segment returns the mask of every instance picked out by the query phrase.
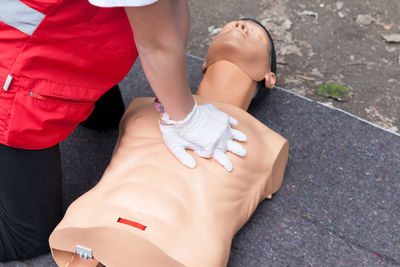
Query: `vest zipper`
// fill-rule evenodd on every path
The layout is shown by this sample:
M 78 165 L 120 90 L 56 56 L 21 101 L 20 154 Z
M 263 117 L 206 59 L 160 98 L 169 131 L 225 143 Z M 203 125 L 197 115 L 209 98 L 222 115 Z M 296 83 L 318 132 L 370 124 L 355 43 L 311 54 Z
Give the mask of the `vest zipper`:
M 30 92 L 29 95 L 34 98 L 40 100 L 44 101 L 47 99 L 54 100 L 62 102 L 81 103 L 92 103 L 95 101 L 84 100 L 86 99 L 75 98 L 60 96 L 51 95 L 47 94 L 39 94 L 34 92 Z

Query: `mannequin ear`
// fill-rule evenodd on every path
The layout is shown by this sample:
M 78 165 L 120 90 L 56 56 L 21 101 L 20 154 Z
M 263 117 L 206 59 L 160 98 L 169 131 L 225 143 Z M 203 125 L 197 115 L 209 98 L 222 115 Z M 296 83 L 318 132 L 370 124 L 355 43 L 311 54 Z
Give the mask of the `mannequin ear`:
M 265 87 L 271 89 L 275 86 L 276 81 L 276 77 L 275 73 L 271 72 L 269 72 L 264 76 L 265 78 Z
M 205 60 L 202 66 L 202 72 L 205 73 L 206 71 L 207 65 Z

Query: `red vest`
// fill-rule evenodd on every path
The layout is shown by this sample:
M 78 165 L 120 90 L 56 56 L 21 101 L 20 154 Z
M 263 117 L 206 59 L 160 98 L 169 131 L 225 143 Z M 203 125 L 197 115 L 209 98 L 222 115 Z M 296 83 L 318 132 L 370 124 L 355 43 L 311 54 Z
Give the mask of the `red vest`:
M 12 147 L 28 149 L 38 149 L 50 147 L 65 139 L 81 121 L 85 120 L 94 108 L 94 102 L 109 89 L 122 80 L 129 71 L 138 55 L 129 22 L 123 8 L 100 8 L 92 5 L 86 0 L 6 0 L 7 13 L 0 14 L 0 143 Z

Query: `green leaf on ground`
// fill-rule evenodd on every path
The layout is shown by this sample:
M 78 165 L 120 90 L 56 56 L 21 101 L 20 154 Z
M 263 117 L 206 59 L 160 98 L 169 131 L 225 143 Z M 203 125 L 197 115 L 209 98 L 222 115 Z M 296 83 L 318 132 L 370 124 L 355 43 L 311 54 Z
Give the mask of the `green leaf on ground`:
M 332 98 L 339 101 L 345 101 L 350 95 L 350 91 L 347 87 L 337 84 L 323 84 L 318 87 L 318 94 L 327 97 Z

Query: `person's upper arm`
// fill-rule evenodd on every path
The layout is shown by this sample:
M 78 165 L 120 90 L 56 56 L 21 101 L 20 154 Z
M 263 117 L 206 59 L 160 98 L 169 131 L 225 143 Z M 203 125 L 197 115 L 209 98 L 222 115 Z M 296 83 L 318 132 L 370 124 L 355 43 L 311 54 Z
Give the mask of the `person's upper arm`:
M 88 0 L 91 4 L 96 6 L 103 7 L 116 7 L 131 6 L 135 7 L 149 5 L 154 3 L 158 1 L 159 0 Z

